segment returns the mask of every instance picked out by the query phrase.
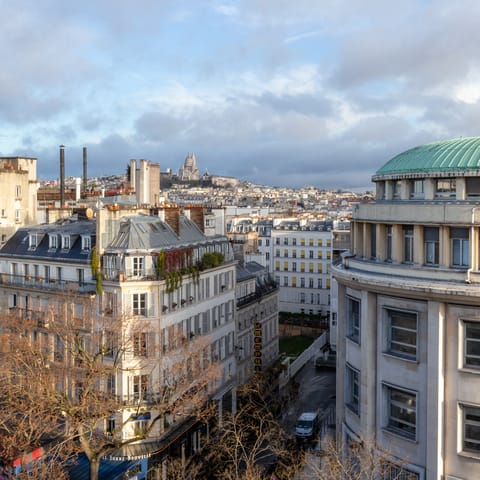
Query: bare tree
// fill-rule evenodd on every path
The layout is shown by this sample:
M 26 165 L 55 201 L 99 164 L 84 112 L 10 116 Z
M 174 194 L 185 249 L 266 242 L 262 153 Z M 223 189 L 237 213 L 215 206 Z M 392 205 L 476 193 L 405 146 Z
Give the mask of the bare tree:
M 273 399 L 265 396 L 269 389 L 262 377 L 258 376 L 247 385 L 241 388 L 238 395 L 239 409 L 234 413 L 226 416 L 218 433 L 213 439 L 213 448 L 207 448 L 207 461 L 205 467 L 209 469 L 210 478 L 215 478 L 229 480 L 255 480 L 264 478 L 274 472 L 278 478 L 293 478 L 294 473 L 298 468 L 300 459 L 297 448 L 292 448 L 294 442 L 285 432 L 276 416 Z
M 298 475 L 299 480 L 303 479 L 320 480 L 330 480 L 334 478 L 340 478 L 346 480 L 376 480 L 380 478 L 385 478 L 391 480 L 413 480 L 417 477 L 405 468 L 405 460 L 395 458 L 389 451 L 379 448 L 373 440 L 366 440 L 351 442 L 347 445 L 338 446 L 332 438 L 328 438 L 323 441 L 323 448 L 319 453 L 307 452 L 304 459 L 303 475 Z
M 65 452 L 83 452 L 90 462 L 90 480 L 97 480 L 100 461 L 109 452 L 151 436 L 157 437 L 164 433 L 165 419 L 180 421 L 200 414 L 208 404 L 207 400 L 218 378 L 219 367 L 211 361 L 209 341 L 206 337 L 185 338 L 181 332 L 172 330 L 167 348 L 160 352 L 157 347 L 147 356 L 143 350 L 142 336 L 148 326 L 142 324 L 142 330 L 129 319 L 96 316 L 87 310 L 79 319 L 66 303 L 60 310 L 46 312 L 28 317 L 22 312 L 7 313 L 1 321 L 3 345 L 2 357 L 8 366 L 3 373 L 3 394 L 0 406 L 0 440 L 10 438 L 10 451 L 6 440 L 0 454 L 8 460 L 48 439 L 57 445 L 64 445 Z M 131 398 L 122 398 L 114 389 L 116 379 L 130 372 L 149 378 L 149 382 L 141 384 Z M 147 424 L 138 429 L 132 428 L 132 421 L 147 410 L 151 416 Z M 116 420 L 114 428 L 107 431 L 104 426 L 113 416 Z M 13 443 L 10 436 L 14 429 L 18 429 Z M 122 435 L 126 428 L 130 431 L 128 435 Z

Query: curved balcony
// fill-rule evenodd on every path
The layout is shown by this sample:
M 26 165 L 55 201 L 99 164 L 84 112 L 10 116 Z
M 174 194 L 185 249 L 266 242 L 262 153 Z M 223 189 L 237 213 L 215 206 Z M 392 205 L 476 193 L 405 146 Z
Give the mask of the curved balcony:
M 448 296 L 463 296 L 462 301 L 469 297 L 474 297 L 478 299 L 478 282 L 480 282 L 480 272 L 476 271 L 469 274 L 466 270 L 461 270 L 449 268 L 432 268 L 421 265 L 401 264 L 368 260 L 360 257 L 345 255 L 342 261 L 338 261 L 332 265 L 332 274 L 340 283 L 345 284 L 354 288 L 360 285 L 368 286 L 368 290 L 385 291 L 392 293 L 395 289 L 404 294 L 407 290 L 410 295 L 425 298 L 428 292 L 428 298 L 435 296 L 443 297 Z

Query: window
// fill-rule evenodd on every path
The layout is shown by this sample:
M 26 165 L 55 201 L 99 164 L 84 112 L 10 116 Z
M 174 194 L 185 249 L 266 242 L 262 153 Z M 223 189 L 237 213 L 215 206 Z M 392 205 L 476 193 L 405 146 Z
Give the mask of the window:
M 300 279 L 300 284 L 301 288 L 305 288 L 305 279 L 306 278 L 302 277 Z
M 376 231 L 376 225 L 372 223 L 370 230 L 370 257 L 373 259 L 377 258 L 376 257 L 377 246 Z M 330 251 L 327 251 L 327 258 L 330 259 Z
M 468 228 L 451 228 L 450 233 L 451 240 L 452 258 L 452 266 L 456 266 L 465 267 L 469 264 L 468 258 L 469 250 L 469 233 Z
M 466 192 L 468 197 L 476 197 L 480 196 L 480 178 L 476 177 L 467 177 L 466 179 L 465 177 L 466 183 Z
M 296 277 L 294 275 L 292 278 L 292 287 L 296 287 L 297 285 Z
M 83 286 L 84 284 L 84 270 L 80 268 L 78 269 L 77 270 L 77 281 L 79 286 Z
M 356 343 L 360 343 L 360 301 L 352 297 L 347 297 L 347 304 L 346 308 L 347 318 L 347 337 Z
M 312 259 L 314 258 L 314 252 L 313 250 L 309 250 L 309 258 Z
M 113 435 L 115 431 L 115 419 L 114 414 L 107 419 L 105 421 L 105 433 L 108 435 Z
M 145 400 L 147 396 L 148 392 L 149 379 L 147 375 L 135 375 L 133 378 L 133 396 L 134 400 Z
M 305 250 L 301 250 L 300 256 L 301 258 L 305 258 Z
M 294 247 L 297 243 L 297 239 L 295 237 L 293 238 L 292 239 L 292 245 L 294 245 Z
M 391 354 L 402 357 L 415 360 L 417 355 L 417 313 L 409 312 L 399 310 L 387 309 L 388 327 L 388 344 L 387 351 Z
M 91 248 L 91 237 L 89 236 L 83 236 L 81 237 L 82 241 L 82 250 L 87 250 L 88 252 Z
M 62 235 L 62 249 L 70 249 L 71 247 L 71 240 L 69 235 Z
M 15 212 L 15 222 L 19 223 L 20 221 L 21 223 L 21 211 L 20 209 L 16 209 Z
M 58 247 L 58 237 L 56 234 L 53 234 L 49 235 L 49 248 L 52 249 L 57 249 Z
M 133 276 L 142 276 L 144 272 L 144 258 L 142 257 L 133 257 Z
M 277 237 L 275 240 L 275 244 L 278 245 L 280 245 L 280 238 Z
M 424 247 L 425 265 L 439 265 L 439 227 L 424 227 Z
M 449 197 L 454 197 L 456 193 L 456 178 L 446 178 L 444 179 L 436 179 L 436 185 L 435 196 L 440 198 Z
M 297 253 L 296 250 L 293 250 L 292 253 L 292 257 L 295 258 L 297 257 Z
M 285 249 L 284 252 L 283 256 L 286 257 L 288 257 L 288 249 Z
M 480 407 L 474 406 L 461 405 L 463 413 L 463 443 L 462 441 L 463 451 L 480 454 Z
M 414 255 L 413 256 L 414 234 L 414 230 L 412 225 L 403 225 L 403 261 L 407 263 L 413 263 Z
M 317 280 L 317 288 L 321 289 L 322 287 L 322 280 L 323 279 L 319 278 Z
M 288 245 L 288 237 L 285 237 L 284 240 L 284 245 Z
M 319 250 L 318 253 L 318 259 L 322 259 L 322 251 Z
M 309 288 L 314 288 L 314 280 L 313 278 L 309 278 Z
M 300 303 L 304 304 L 305 302 L 305 294 L 306 293 L 302 292 L 300 294 Z
M 402 466 L 398 465 L 388 462 L 386 462 L 385 465 L 382 465 L 382 473 L 381 478 L 384 480 L 420 480 L 420 476 L 419 473 L 410 470 Z
M 141 333 L 135 333 L 133 337 L 133 350 L 134 356 L 139 356 L 146 357 L 147 355 L 147 333 L 143 332 L 139 332 Z
M 288 262 L 286 261 L 285 260 L 283 270 L 286 271 L 288 271 Z
M 133 315 L 139 315 L 146 316 L 146 293 L 137 293 L 133 294 Z
M 37 248 L 39 241 L 39 236 L 35 233 L 33 233 L 29 235 L 29 248 L 30 250 L 34 250 Z
M 424 198 L 424 180 L 422 179 L 420 180 L 414 180 L 413 183 L 412 187 L 411 198 L 415 198 L 419 199 Z
M 402 182 L 399 180 L 397 180 L 393 182 L 393 198 L 395 199 L 399 199 L 401 195 L 401 188 Z
M 266 239 L 266 245 L 267 247 L 270 246 L 270 240 L 268 239 Z
M 268 252 L 266 252 L 265 256 L 266 254 L 266 261 L 269 261 L 270 259 L 270 253 Z
M 309 240 L 309 246 L 313 246 L 314 245 L 314 241 L 311 237 Z
M 386 229 L 386 260 L 391 261 L 392 259 L 392 226 L 387 224 Z
M 21 199 L 21 187 L 20 185 L 16 185 L 15 188 L 15 199 Z
M 278 270 L 276 271 L 280 270 L 280 263 L 281 262 L 277 261 L 275 263 L 275 270 Z
M 346 380 L 345 393 L 345 405 L 352 411 L 356 414 L 359 415 L 360 395 L 360 375 L 359 371 L 347 363 L 346 366 L 346 375 L 345 382 Z
M 303 262 L 301 262 L 300 266 L 300 270 L 301 272 L 305 272 L 305 263 Z
M 278 257 L 280 257 L 280 249 L 277 248 L 275 252 L 275 256 Z
M 284 276 L 283 286 L 288 286 L 288 276 Z
M 464 336 L 465 340 L 464 349 L 464 367 L 471 367 L 480 368 L 480 322 L 464 322 Z
M 296 272 L 297 270 L 297 266 L 296 262 L 292 262 L 292 271 Z
M 134 434 L 136 436 L 142 436 L 146 434 L 151 416 L 149 412 L 138 415 L 137 417 L 136 417 L 131 420 L 133 420 Z
M 415 440 L 416 438 L 416 431 L 417 413 L 416 411 L 417 397 L 416 393 L 411 391 L 397 388 L 384 383 L 387 407 L 386 424 L 385 428 L 393 433 Z

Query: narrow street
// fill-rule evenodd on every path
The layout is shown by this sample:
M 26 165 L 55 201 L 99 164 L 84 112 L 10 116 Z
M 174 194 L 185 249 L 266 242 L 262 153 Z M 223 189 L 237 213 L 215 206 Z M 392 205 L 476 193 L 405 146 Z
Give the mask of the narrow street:
M 314 359 L 312 359 L 302 368 L 292 380 L 292 382 L 298 384 L 298 393 L 296 397 L 292 398 L 291 402 L 287 407 L 282 419 L 283 424 L 287 433 L 295 434 L 295 426 L 297 419 L 303 411 L 318 411 L 320 416 L 330 408 L 335 406 L 336 392 L 336 373 L 334 369 L 316 369 L 314 363 Z M 333 423 L 335 419 L 328 419 L 329 423 Z

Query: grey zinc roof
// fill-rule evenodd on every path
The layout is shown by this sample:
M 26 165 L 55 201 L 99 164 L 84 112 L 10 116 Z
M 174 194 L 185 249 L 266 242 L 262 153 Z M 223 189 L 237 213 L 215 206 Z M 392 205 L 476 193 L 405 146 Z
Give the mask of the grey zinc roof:
M 179 235 L 164 221 L 157 217 L 137 215 L 136 216 L 126 217 L 122 222 L 118 233 L 108 247 L 108 249 L 131 250 L 150 250 L 167 248 L 200 241 L 204 241 L 207 237 L 201 231 L 194 222 L 184 216 L 180 216 L 179 225 Z
M 86 235 L 91 237 L 91 247 L 95 246 L 96 225 L 95 221 L 87 220 L 65 219 L 52 224 L 43 224 L 19 228 L 0 250 L 0 257 L 21 256 L 27 258 L 31 258 L 70 261 L 80 261 L 84 262 L 89 259 L 90 251 L 86 250 L 82 250 L 81 239 L 81 235 Z M 49 235 L 53 234 L 63 235 L 70 235 L 70 249 L 54 248 L 49 248 Z M 29 237 L 32 233 L 37 234 L 38 242 L 36 249 L 30 248 Z

